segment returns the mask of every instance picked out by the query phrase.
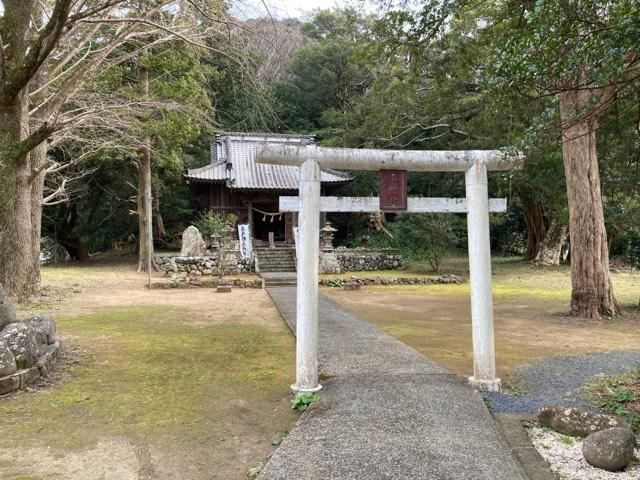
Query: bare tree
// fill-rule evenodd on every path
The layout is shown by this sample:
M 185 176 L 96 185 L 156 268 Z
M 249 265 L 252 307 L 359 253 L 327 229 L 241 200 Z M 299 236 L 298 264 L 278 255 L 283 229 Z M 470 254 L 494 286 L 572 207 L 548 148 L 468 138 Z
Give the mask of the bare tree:
M 227 55 L 208 39 L 218 37 L 228 27 L 222 2 L 210 0 L 156 0 L 145 2 L 122 0 L 105 0 L 98 2 L 87 2 L 76 0 L 3 0 L 4 11 L 0 19 L 0 177 L 3 181 L 0 203 L 0 282 L 11 296 L 22 299 L 36 293 L 40 283 L 39 250 L 41 215 L 45 176 L 51 167 L 47 160 L 47 140 L 60 131 L 68 135 L 76 128 L 86 127 L 100 110 L 91 105 L 75 109 L 73 103 L 85 85 L 103 71 L 134 58 L 146 49 L 175 39 Z M 56 193 L 55 198 L 60 199 L 65 189 Z

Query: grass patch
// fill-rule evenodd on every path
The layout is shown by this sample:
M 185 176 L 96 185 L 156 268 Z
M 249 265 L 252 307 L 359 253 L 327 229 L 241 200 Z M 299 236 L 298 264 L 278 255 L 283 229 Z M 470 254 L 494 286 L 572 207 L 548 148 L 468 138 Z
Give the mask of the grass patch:
M 72 369 L 72 378 L 47 391 L 22 397 L 17 401 L 0 402 L 0 415 L 4 420 L 3 441 L 12 446 L 19 446 L 30 438 L 46 439 L 48 444 L 71 448 L 86 444 L 105 433 L 118 434 L 148 433 L 160 438 L 166 432 L 178 430 L 188 437 L 199 439 L 228 434 L 224 417 L 242 415 L 244 422 L 267 425 L 283 421 L 283 414 L 274 412 L 273 404 L 287 395 L 289 379 L 293 376 L 294 354 L 293 340 L 286 329 L 276 332 L 259 325 L 210 325 L 193 328 L 182 322 L 187 317 L 198 313 L 168 308 L 143 307 L 123 309 L 107 309 L 88 315 L 58 318 L 59 329 L 78 338 L 80 343 L 92 349 L 92 358 Z M 286 422 L 290 421 L 289 412 L 285 417 Z M 242 398 L 241 409 L 236 403 Z
M 571 288 L 570 268 L 566 266 L 550 267 L 535 266 L 516 258 L 494 257 L 492 261 L 495 336 L 498 373 L 506 386 L 512 373 L 524 362 L 554 355 L 578 354 L 584 352 L 619 350 L 637 350 L 640 341 L 638 309 L 625 309 L 626 315 L 612 319 L 592 321 L 569 315 Z M 470 284 L 458 284 L 380 286 L 368 286 L 356 291 L 325 288 L 323 292 L 390 334 L 437 361 L 454 372 L 466 376 L 472 374 L 472 358 L 470 304 Z M 637 304 L 640 287 L 640 273 L 612 273 L 616 295 L 621 305 Z M 452 273 L 464 277 L 468 275 L 468 259 L 454 258 L 443 261 L 442 273 Z M 421 265 L 411 265 L 408 271 L 420 271 Z
M 45 287 L 34 298 L 27 302 L 14 305 L 14 309 L 19 316 L 24 316 L 35 315 L 44 311 L 57 309 L 62 306 L 65 300 L 74 293 L 80 293 L 80 291 L 75 288 Z
M 492 261 L 493 291 L 495 298 L 533 297 L 544 300 L 564 300 L 567 304 L 567 312 L 571 291 L 570 265 L 550 266 L 543 266 L 523 261 L 521 257 L 509 257 L 493 256 Z M 433 277 L 446 274 L 454 274 L 465 278 L 469 276 L 468 257 L 451 257 L 442 261 L 439 275 L 433 273 L 428 263 L 417 263 L 408 265 L 402 270 L 378 272 L 357 272 L 342 274 L 346 278 L 353 276 L 406 276 Z M 640 275 L 636 272 L 611 272 L 616 297 L 622 306 L 632 310 L 640 308 Z M 455 296 L 469 295 L 469 283 L 461 285 L 394 286 L 394 289 L 418 292 L 428 288 L 430 293 Z
M 426 272 L 419 270 L 408 268 L 409 269 L 389 270 L 357 271 L 351 272 L 346 272 L 338 274 L 321 274 L 320 277 L 333 279 L 334 278 L 344 279 L 359 278 L 373 278 L 377 277 L 382 278 L 434 278 L 441 276 L 438 274 Z
M 532 297 L 543 300 L 569 300 L 570 296 L 570 292 L 562 289 L 538 287 L 529 287 L 525 285 L 519 285 L 508 282 L 498 281 L 494 281 L 493 286 L 493 292 L 494 298 L 511 298 Z M 470 287 L 468 283 L 459 285 L 455 284 L 411 285 L 394 285 L 393 287 L 383 286 L 368 286 L 367 289 L 377 289 L 382 290 L 392 288 L 394 291 L 408 293 L 426 293 L 451 297 L 469 297 L 470 293 Z
M 640 433 L 640 369 L 636 369 L 624 374 L 609 376 L 601 376 L 586 386 L 585 390 L 598 404 L 603 410 L 620 416 L 628 422 L 636 433 Z

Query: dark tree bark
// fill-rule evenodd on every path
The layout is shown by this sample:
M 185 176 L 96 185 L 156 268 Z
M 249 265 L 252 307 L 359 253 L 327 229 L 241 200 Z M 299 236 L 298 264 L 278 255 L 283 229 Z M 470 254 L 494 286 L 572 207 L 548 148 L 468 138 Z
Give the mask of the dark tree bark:
M 77 236 L 72 236 L 59 243 L 65 247 L 69 254 L 72 260 L 82 261 L 88 259 L 89 255 L 83 244 L 81 239 Z
M 549 224 L 549 220 L 545 214 L 544 205 L 536 199 L 535 200 L 533 193 L 524 187 L 520 193 L 520 195 L 527 232 L 527 245 L 525 253 L 525 260 L 532 261 L 538 257 L 542 246 L 546 236 Z
M 160 212 L 160 203 L 158 197 L 156 196 L 153 201 L 154 205 L 155 214 L 156 220 L 156 226 L 157 232 L 159 237 L 164 237 L 166 234 L 166 230 L 164 224 L 163 218 Z
M 552 220 L 537 254 L 534 260 L 538 263 L 545 265 L 559 265 L 560 263 L 562 248 L 566 235 L 567 228 L 565 224 L 556 220 Z
M 76 230 L 78 217 L 77 212 L 77 203 L 69 203 L 63 210 L 57 223 L 55 241 L 66 249 L 73 260 L 83 261 L 89 258 L 89 254 L 82 243 L 80 236 Z

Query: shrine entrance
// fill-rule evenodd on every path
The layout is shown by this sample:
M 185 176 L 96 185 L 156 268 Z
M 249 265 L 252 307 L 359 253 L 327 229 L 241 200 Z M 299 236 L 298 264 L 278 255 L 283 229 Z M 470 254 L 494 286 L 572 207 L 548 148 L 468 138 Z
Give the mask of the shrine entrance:
M 265 145 L 257 154 L 258 163 L 299 166 L 299 197 L 280 197 L 280 212 L 298 212 L 296 328 L 296 382 L 291 388 L 297 392 L 319 391 L 322 387 L 318 382 L 318 324 L 319 222 L 321 212 L 368 212 L 383 211 L 415 213 L 444 212 L 467 213 L 473 352 L 473 375 L 468 382 L 479 390 L 500 391 L 500 379 L 496 377 L 495 362 L 489 222 L 489 213 L 506 211 L 506 199 L 488 199 L 487 171 L 516 169 L 521 160 L 517 158 L 507 158 L 502 152 L 493 150 L 449 151 L 404 151 L 334 148 L 325 148 L 312 145 Z M 381 188 L 380 197 L 320 197 L 320 167 L 342 170 L 376 170 L 380 172 Z M 406 171 L 465 172 L 466 198 L 406 198 Z

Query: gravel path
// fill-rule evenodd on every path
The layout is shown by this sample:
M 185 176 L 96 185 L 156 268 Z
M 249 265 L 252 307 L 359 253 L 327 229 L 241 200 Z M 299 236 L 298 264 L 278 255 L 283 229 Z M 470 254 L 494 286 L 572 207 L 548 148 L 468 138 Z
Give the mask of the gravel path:
M 484 392 L 483 395 L 492 410 L 497 413 L 532 414 L 536 412 L 539 407 L 548 404 L 571 407 L 588 407 L 587 401 L 575 392 L 597 374 L 617 374 L 636 368 L 640 368 L 640 351 L 628 352 L 605 352 L 574 355 L 558 356 L 526 364 L 517 371 L 513 378 L 515 385 L 523 394 L 514 395 L 502 393 Z
M 583 440 L 566 436 L 553 431 L 535 427 L 528 429 L 532 442 L 544 460 L 548 462 L 559 478 L 570 480 L 638 480 L 640 476 L 640 464 L 631 464 L 622 472 L 610 472 L 590 466 L 584 458 L 582 451 Z M 640 450 L 636 449 L 636 456 L 640 455 Z

